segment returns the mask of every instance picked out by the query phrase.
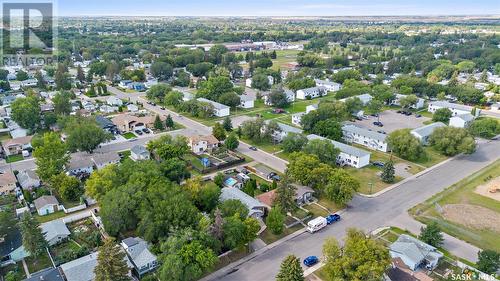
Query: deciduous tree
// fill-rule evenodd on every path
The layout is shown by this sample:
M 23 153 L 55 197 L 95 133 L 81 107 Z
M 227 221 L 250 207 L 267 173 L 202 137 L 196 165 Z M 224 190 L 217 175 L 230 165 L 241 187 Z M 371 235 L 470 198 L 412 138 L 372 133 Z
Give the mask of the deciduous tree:
M 409 160 L 415 160 L 421 157 L 424 153 L 424 151 L 421 142 L 414 136 L 410 133 L 410 129 L 401 129 L 393 132 L 388 135 L 387 141 L 389 146 L 395 154 L 402 158 Z
M 437 222 L 431 222 L 425 227 L 421 227 L 421 232 L 418 238 L 424 242 L 432 246 L 437 247 L 441 246 L 441 243 L 442 245 L 444 239 L 439 226 Z
M 429 139 L 429 144 L 444 155 L 451 156 L 461 153 L 469 154 L 475 151 L 476 145 L 474 138 L 468 133 L 466 129 L 461 128 L 449 127 L 441 127 L 434 130 Z
M 66 144 L 62 142 L 59 136 L 54 132 L 44 133 L 43 137 L 33 141 L 32 144 L 34 148 L 33 156 L 35 157 L 35 161 L 37 168 L 36 172 L 42 181 L 48 182 L 52 176 L 56 175 L 64 171 L 65 166 L 69 160 L 69 156 L 67 152 L 67 148 Z
M 272 207 L 266 219 L 266 224 L 273 234 L 278 235 L 282 233 L 284 228 L 284 224 L 285 216 L 282 211 L 279 205 Z

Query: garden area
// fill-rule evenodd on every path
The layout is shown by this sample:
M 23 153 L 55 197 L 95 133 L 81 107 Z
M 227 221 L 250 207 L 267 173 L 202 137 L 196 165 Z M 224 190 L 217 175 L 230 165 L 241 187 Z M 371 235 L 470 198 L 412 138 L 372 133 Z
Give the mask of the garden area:
M 31 257 L 27 257 L 25 260 L 27 264 L 29 272 L 34 273 L 39 271 L 53 266 L 49 256 L 47 252 L 44 252 L 35 258 Z

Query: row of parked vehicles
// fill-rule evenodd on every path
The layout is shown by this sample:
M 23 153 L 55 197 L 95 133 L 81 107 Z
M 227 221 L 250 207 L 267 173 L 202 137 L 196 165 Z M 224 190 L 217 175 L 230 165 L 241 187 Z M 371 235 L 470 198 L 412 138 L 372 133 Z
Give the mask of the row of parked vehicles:
M 325 217 L 320 216 L 308 222 L 307 227 L 307 231 L 312 234 L 322 229 L 328 225 L 332 224 L 340 220 L 341 216 L 338 214 L 331 214 Z M 314 265 L 318 263 L 320 259 L 316 256 L 308 256 L 303 260 L 303 264 L 309 267 Z

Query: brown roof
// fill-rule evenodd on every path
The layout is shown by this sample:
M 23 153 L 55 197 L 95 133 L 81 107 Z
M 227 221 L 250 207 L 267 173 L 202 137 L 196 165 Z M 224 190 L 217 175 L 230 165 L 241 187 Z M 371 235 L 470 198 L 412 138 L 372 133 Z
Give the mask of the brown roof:
M 257 196 L 256 195 L 256 199 L 262 203 L 268 205 L 268 206 L 272 206 L 276 195 L 275 196 L 276 189 L 261 194 Z
M 10 184 L 14 184 L 18 181 L 17 180 L 15 176 L 12 172 L 8 171 L 7 171 L 2 174 L 0 174 L 0 186 L 5 186 Z
M 219 140 L 212 135 L 205 135 L 203 136 L 199 135 L 197 136 L 193 136 L 189 137 L 189 141 L 192 143 L 196 143 L 200 141 L 205 141 L 209 144 L 213 145 L 214 144 L 218 144 L 219 142 Z
M 20 137 L 12 139 L 5 140 L 2 142 L 2 146 L 5 147 L 7 147 L 15 145 L 22 145 L 30 143 L 33 137 L 34 136 L 23 136 L 25 137 Z
M 47 205 L 59 205 L 59 203 L 55 196 L 51 196 L 45 195 L 34 200 L 34 204 L 37 210 L 42 208 Z

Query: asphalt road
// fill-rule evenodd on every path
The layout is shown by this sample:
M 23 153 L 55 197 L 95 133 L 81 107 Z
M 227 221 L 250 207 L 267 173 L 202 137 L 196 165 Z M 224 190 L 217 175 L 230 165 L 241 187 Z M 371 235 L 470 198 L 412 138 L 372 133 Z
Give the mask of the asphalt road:
M 401 223 L 399 215 L 406 214 L 408 209 L 486 166 L 496 160 L 500 158 L 500 141 L 494 141 L 480 144 L 477 151 L 471 155 L 460 156 L 402 185 L 375 198 L 368 198 L 359 196 L 355 197 L 343 215 L 341 221 L 315 234 L 303 233 L 271 249 L 263 250 L 253 258 L 233 268 L 225 267 L 201 280 L 245 281 L 264 280 L 273 280 L 279 268 L 282 259 L 289 254 L 293 254 L 302 259 L 310 255 L 321 256 L 323 241 L 328 237 L 334 236 L 339 240 L 343 239 L 348 228 L 354 227 L 369 231 L 385 226 Z M 460 253 L 464 250 L 463 243 L 449 245 L 455 248 L 447 249 L 453 253 L 460 256 L 468 256 L 468 252 Z

